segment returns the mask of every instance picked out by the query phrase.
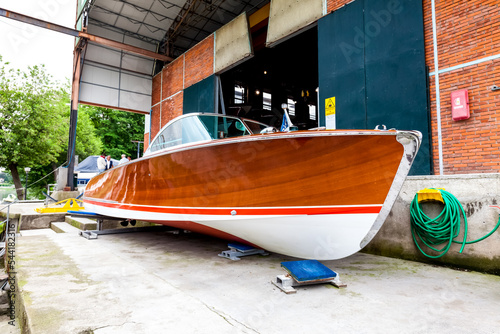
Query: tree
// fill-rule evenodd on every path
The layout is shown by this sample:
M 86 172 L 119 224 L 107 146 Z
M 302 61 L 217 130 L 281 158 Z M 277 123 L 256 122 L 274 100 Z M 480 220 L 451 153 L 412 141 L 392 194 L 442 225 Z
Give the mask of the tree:
M 114 158 L 119 159 L 122 153 L 132 157 L 136 157 L 137 148 L 137 144 L 132 142 L 132 140 L 138 141 L 142 141 L 144 137 L 144 116 L 140 114 L 86 105 L 80 105 L 80 109 L 82 113 L 88 114 L 96 130 L 97 134 L 101 139 L 103 144 L 103 150 L 106 155 L 110 155 Z
M 64 141 L 63 129 L 60 125 L 63 121 L 61 110 L 61 103 L 58 103 L 61 91 L 54 88 L 49 75 L 45 71 L 44 67 L 33 66 L 28 68 L 27 73 L 12 69 L 7 69 L 0 56 L 0 165 L 9 168 L 19 199 L 22 195 L 22 186 L 17 168 L 38 165 L 44 165 L 55 161 L 63 149 Z
M 35 180 L 51 172 L 58 165 L 65 164 L 68 141 L 69 126 L 68 122 L 70 110 L 69 84 L 59 87 L 46 72 L 43 66 L 28 67 L 28 73 L 17 70 L 7 68 L 8 63 L 3 63 L 0 55 L 0 165 L 9 168 L 19 199 L 23 196 L 23 190 L 18 168 L 31 167 L 30 179 Z M 97 137 L 89 116 L 84 113 L 79 115 L 77 131 L 77 143 L 75 152 L 83 158 L 101 151 L 102 145 L 101 141 Z M 39 188 L 44 185 L 38 184 Z

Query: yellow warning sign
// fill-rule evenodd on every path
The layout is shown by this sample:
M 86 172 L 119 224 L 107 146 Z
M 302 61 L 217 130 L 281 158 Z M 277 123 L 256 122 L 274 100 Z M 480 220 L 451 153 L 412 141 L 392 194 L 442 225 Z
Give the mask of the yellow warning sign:
M 325 114 L 326 116 L 331 115 L 335 115 L 336 111 L 335 101 L 335 97 L 333 97 L 325 99 Z

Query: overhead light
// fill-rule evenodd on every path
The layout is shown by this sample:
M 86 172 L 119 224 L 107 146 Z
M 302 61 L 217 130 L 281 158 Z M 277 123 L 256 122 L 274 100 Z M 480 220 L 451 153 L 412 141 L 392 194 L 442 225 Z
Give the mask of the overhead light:
M 267 71 L 265 69 L 264 72 L 265 76 L 267 73 Z
M 26 173 L 30 172 L 31 168 L 29 167 L 25 167 L 24 169 Z
M 257 89 L 255 92 L 256 95 L 260 95 L 260 91 Z

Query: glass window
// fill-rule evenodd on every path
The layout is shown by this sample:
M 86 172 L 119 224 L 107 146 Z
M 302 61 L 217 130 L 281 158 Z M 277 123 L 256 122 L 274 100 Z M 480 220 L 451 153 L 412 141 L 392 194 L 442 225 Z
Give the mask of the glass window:
M 234 103 L 237 104 L 244 104 L 245 102 L 245 88 L 241 86 L 237 85 L 235 85 L 234 92 Z
M 288 111 L 290 116 L 295 116 L 295 101 L 289 98 L 287 99 Z
M 263 109 L 267 110 L 271 110 L 272 102 L 272 97 L 271 93 L 263 92 Z
M 178 120 L 166 127 L 162 131 L 150 146 L 152 152 L 174 146 L 184 144 L 212 139 L 206 128 L 198 117 L 187 117 Z
M 152 152 L 178 145 L 224 138 L 248 135 L 251 134 L 240 119 L 212 114 L 214 115 L 195 115 L 182 118 L 170 124 L 162 130 L 150 146 L 149 149 Z
M 309 109 L 309 116 L 310 120 L 316 120 L 316 106 L 314 105 L 308 105 Z

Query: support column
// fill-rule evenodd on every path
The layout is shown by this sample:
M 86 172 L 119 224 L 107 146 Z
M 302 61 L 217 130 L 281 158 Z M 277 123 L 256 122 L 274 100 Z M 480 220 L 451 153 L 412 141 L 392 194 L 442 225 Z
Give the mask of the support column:
M 79 92 L 81 73 L 81 69 L 83 62 L 83 55 L 86 45 L 86 39 L 80 38 L 74 52 L 73 75 L 70 112 L 69 135 L 67 157 L 68 165 L 67 182 L 66 187 L 69 187 L 72 192 L 74 189 L 74 170 L 75 154 L 76 136 L 78 113 Z

